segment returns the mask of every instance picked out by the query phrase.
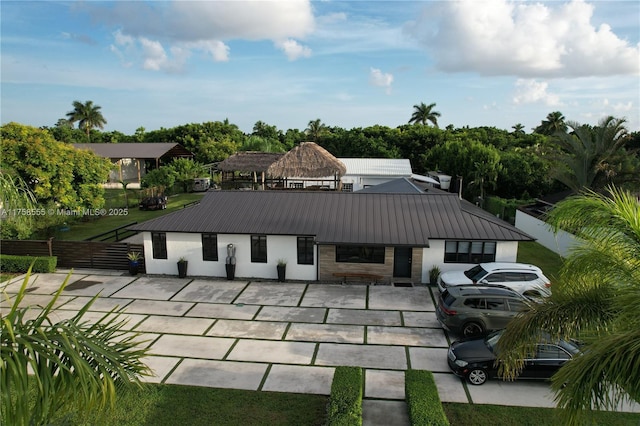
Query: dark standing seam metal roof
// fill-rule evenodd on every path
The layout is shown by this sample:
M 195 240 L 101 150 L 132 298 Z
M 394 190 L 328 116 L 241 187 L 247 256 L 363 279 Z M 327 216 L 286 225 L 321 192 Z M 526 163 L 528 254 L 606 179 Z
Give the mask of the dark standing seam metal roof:
M 97 155 L 101 157 L 114 159 L 125 158 L 133 158 L 156 159 L 166 156 L 177 157 L 193 157 L 193 154 L 181 145 L 176 143 L 83 143 L 72 145 L 78 149 L 88 149 L 92 151 Z
M 480 240 L 499 241 L 531 241 L 532 237 L 507 223 L 489 214 L 482 214 L 480 209 L 459 199 L 456 194 L 399 194 L 281 191 L 211 191 L 206 194 L 201 203 L 130 227 L 139 231 L 238 234 L 291 235 L 314 235 L 318 244 L 339 244 L 428 246 L 430 239 Z

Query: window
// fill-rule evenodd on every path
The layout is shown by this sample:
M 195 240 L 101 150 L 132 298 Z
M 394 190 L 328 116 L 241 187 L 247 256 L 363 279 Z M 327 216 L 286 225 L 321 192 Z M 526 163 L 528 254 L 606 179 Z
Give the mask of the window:
M 368 246 L 338 245 L 336 248 L 336 262 L 355 263 L 377 263 L 384 264 L 385 251 L 385 247 Z
M 153 257 L 155 259 L 167 259 L 167 250 L 166 237 L 166 233 L 151 232 Z
M 297 263 L 307 265 L 314 265 L 314 237 L 297 237 Z
M 342 188 L 342 192 L 353 192 L 353 183 L 343 183 Z
M 504 299 L 498 298 L 488 298 L 486 299 L 487 309 L 489 310 L 493 310 L 508 311 L 508 307 L 507 307 Z
M 267 239 L 266 235 L 251 235 L 251 263 L 267 263 Z
M 304 184 L 301 182 L 292 182 L 294 183 L 290 183 L 290 188 L 295 189 L 304 189 Z
M 546 360 L 566 360 L 570 358 L 570 355 L 558 346 L 549 344 L 538 344 L 536 358 Z
M 476 309 L 486 309 L 486 306 L 485 299 L 481 298 L 472 298 L 465 300 L 464 305 Z
M 468 241 L 445 241 L 445 255 L 444 259 L 446 263 L 470 263 L 495 262 L 496 242 Z
M 202 255 L 204 261 L 218 261 L 217 234 L 207 233 L 202 233 Z
M 525 311 L 529 309 L 528 305 L 522 301 L 518 300 L 509 299 L 508 301 L 509 307 L 512 312 L 518 312 Z

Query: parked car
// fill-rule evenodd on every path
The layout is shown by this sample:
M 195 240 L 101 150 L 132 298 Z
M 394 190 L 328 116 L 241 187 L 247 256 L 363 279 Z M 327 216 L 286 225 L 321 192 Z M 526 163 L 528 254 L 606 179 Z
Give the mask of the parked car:
M 437 282 L 439 290 L 442 292 L 447 288 L 452 286 L 477 284 L 492 285 L 496 284 L 508 287 L 525 296 L 540 297 L 548 296 L 550 293 L 551 281 L 545 276 L 540 268 L 534 265 L 519 263 L 498 262 L 480 263 L 479 264 L 467 270 L 451 271 L 441 274 Z
M 469 285 L 449 287 L 440 294 L 436 311 L 436 316 L 439 322 L 445 329 L 457 334 L 467 337 L 482 335 L 491 331 L 503 329 L 518 314 L 529 309 L 534 302 L 506 287 L 490 286 Z
M 165 196 L 153 196 L 151 197 L 147 197 L 141 200 L 139 205 L 139 209 L 144 210 L 158 210 L 167 208 L 167 202 L 168 198 Z
M 489 379 L 500 378 L 498 372 L 500 366 L 496 362 L 496 346 L 503 332 L 502 330 L 481 338 L 465 339 L 454 342 L 448 350 L 448 364 L 452 372 L 458 376 L 467 379 L 472 385 L 481 385 Z M 517 379 L 550 379 L 556 371 L 580 352 L 579 348 L 575 343 L 563 340 L 555 341 L 542 340 L 537 345 L 536 351 L 531 358 L 525 360 L 523 369 Z

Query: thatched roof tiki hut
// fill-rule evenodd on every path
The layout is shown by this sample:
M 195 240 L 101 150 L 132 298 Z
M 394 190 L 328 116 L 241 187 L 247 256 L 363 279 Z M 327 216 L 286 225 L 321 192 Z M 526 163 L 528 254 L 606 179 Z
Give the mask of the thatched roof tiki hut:
M 329 181 L 333 183 L 333 188 L 339 190 L 341 183 L 340 179 L 346 172 L 346 167 L 344 164 L 325 149 L 312 142 L 304 142 L 291 150 L 278 160 L 269 166 L 267 173 L 270 177 L 284 179 L 286 188 L 286 180 L 294 180 L 298 182 L 292 183 L 292 187 L 299 188 L 305 188 L 304 182 L 312 181 L 319 184 L 314 187 L 325 188 L 324 181 Z
M 258 176 L 260 176 L 260 185 L 263 190 L 265 185 L 266 174 L 268 167 L 283 156 L 283 153 L 274 153 L 250 151 L 246 152 L 239 152 L 230 156 L 226 159 L 218 164 L 218 168 L 222 173 L 222 185 L 226 187 L 225 182 L 233 187 L 235 183 L 241 185 L 242 183 L 251 182 L 253 187 L 258 186 Z M 240 175 L 235 175 L 237 171 Z

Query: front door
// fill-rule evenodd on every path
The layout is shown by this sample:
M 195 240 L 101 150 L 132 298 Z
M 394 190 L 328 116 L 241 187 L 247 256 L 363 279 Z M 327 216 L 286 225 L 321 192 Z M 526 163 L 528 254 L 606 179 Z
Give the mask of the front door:
M 394 267 L 393 274 L 394 278 L 411 278 L 412 247 L 394 247 Z

